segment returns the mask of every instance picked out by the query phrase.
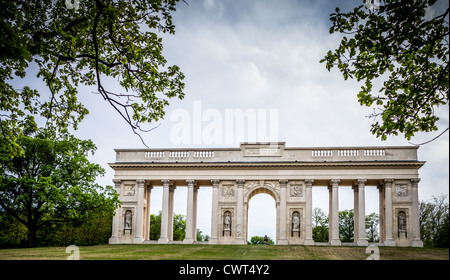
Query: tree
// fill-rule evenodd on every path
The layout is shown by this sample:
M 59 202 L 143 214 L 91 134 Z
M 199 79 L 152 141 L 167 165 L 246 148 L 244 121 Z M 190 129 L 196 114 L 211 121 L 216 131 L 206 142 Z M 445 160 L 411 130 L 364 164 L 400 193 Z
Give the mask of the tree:
M 421 239 L 426 247 L 449 247 L 449 225 L 448 221 L 449 217 L 449 204 L 445 202 L 447 195 L 441 195 L 436 197 L 435 196 L 429 201 L 421 201 L 419 204 L 419 221 L 420 225 Z
M 328 218 L 325 214 L 322 209 L 318 208 L 314 208 L 313 213 L 312 219 L 313 227 L 312 229 L 313 233 L 313 240 L 316 242 L 328 242 L 329 234 L 328 222 Z
M 160 210 L 158 215 L 152 214 L 150 216 L 150 240 L 157 240 L 160 238 L 161 222 L 161 212 Z
M 16 141 L 24 153 L 11 158 L 7 156 L 0 156 L 0 212 L 5 212 L 27 228 L 28 246 L 35 246 L 37 229 L 55 222 L 68 222 L 81 221 L 93 212 L 104 212 L 113 214 L 118 204 L 118 195 L 111 186 L 102 187 L 95 182 L 97 176 L 104 174 L 104 169 L 96 164 L 90 163 L 87 157 L 89 153 L 94 153 L 96 146 L 89 140 L 80 140 L 69 134 L 66 129 L 57 134 L 56 128 L 50 127 L 38 129 L 34 126 L 28 126 Z M 0 155 L 4 154 L 4 146 L 0 146 Z
M 339 230 L 340 240 L 343 242 L 353 242 L 354 240 L 354 211 L 352 208 L 351 210 L 347 210 L 339 211 Z
M 378 214 L 374 213 L 370 213 L 372 214 L 366 215 L 365 222 L 367 240 L 372 243 L 379 242 L 378 227 L 379 222 L 379 218 Z
M 254 236 L 252 237 L 251 238 L 249 242 L 248 240 L 248 244 L 253 245 L 264 245 L 264 237 L 262 236 Z M 266 245 L 273 245 L 275 244 L 273 240 L 269 237 L 268 238 L 268 244 Z
M 186 228 L 186 218 L 184 215 L 180 214 L 174 214 L 173 235 L 173 240 L 177 241 L 181 241 L 184 240 L 185 236 Z M 158 214 L 158 215 L 151 214 L 150 217 L 150 239 L 153 240 L 157 240 L 160 238 L 161 226 L 161 216 L 162 214 L 160 210 Z
M 362 5 L 347 13 L 342 13 L 338 7 L 330 16 L 331 24 L 330 33 L 338 32 L 344 35 L 337 50 L 329 51 L 321 63 L 326 62 L 326 67 L 329 71 L 336 65 L 342 73 L 344 79 L 353 78 L 365 82 L 357 96 L 361 105 L 376 107 L 370 117 L 375 120 L 371 127 L 371 132 L 385 141 L 389 135 L 401 133 L 409 140 L 418 131 L 430 132 L 438 130 L 436 123 L 439 119 L 435 110 L 438 106 L 449 105 L 449 29 L 448 24 L 449 10 L 447 1 L 425 0 L 404 1 L 384 0 L 384 4 L 371 10 L 367 9 Z M 377 94 L 372 92 L 375 80 L 384 80 L 383 85 Z
M 174 214 L 173 234 L 173 240 L 177 241 L 181 241 L 185 239 L 186 227 L 186 218 L 184 215 L 180 214 Z
M 75 1 L 80 5 L 70 5 L 71 1 L 30 0 L 0 1 L 0 112 L 1 144 L 9 148 L 4 150 L 12 156 L 22 153 L 16 141 L 28 120 L 39 114 L 60 129 L 70 125 L 76 128 L 88 111 L 79 100 L 78 89 L 79 85 L 96 86 L 96 91 L 108 105 L 113 107 L 136 134 L 147 129 L 143 125 L 164 117 L 165 107 L 169 105 L 169 98 L 184 98 L 184 76 L 177 65 L 167 66 L 167 62 L 162 53 L 162 41 L 157 32 L 174 34 L 175 30 L 171 14 L 179 0 L 145 0 L 141 1 L 113 0 Z M 37 77 L 42 79 L 48 89 L 47 93 L 39 93 L 24 82 L 22 88 L 13 87 L 12 80 L 25 78 L 31 64 L 37 69 Z M 114 80 L 123 88 L 110 86 Z

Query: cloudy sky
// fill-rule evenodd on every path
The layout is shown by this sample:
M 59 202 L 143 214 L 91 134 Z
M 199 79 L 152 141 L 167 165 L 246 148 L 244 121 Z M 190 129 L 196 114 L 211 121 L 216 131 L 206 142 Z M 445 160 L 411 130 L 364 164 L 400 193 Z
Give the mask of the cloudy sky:
M 227 111 L 240 109 L 258 112 L 268 120 L 257 119 L 270 131 L 270 119 L 275 120 L 275 140 L 286 142 L 286 146 L 296 147 L 368 146 L 391 145 L 409 146 L 408 141 L 400 136 L 381 141 L 369 132 L 373 120 L 366 117 L 373 109 L 360 106 L 356 96 L 361 85 L 351 80 L 345 81 L 337 69 L 328 72 L 320 61 L 328 50 L 336 48 L 340 41 L 340 34 L 329 35 L 330 24 L 329 15 L 338 6 L 343 10 L 350 10 L 363 1 L 307 1 L 283 0 L 279 1 L 195 0 L 191 0 L 188 5 L 180 3 L 174 15 L 176 35 L 163 35 L 164 53 L 169 65 L 177 64 L 186 76 L 185 99 L 172 101 L 165 118 L 157 129 L 142 135 L 150 148 L 169 147 L 238 147 L 241 140 L 249 140 L 246 134 L 243 139 L 226 139 L 226 135 L 239 135 L 236 130 L 228 130 L 224 124 L 222 134 L 210 141 L 206 138 L 195 138 L 193 119 L 194 111 L 203 113 L 214 112 L 224 117 Z M 92 160 L 102 165 L 107 171 L 106 176 L 98 180 L 103 184 L 112 184 L 113 172 L 106 164 L 115 160 L 114 148 L 143 148 L 141 141 L 112 109 L 97 95 L 90 93 L 96 89 L 86 88 L 81 95 L 90 112 L 75 133 L 78 138 L 91 138 L 99 148 Z M 419 160 L 428 161 L 419 171 L 421 179 L 419 190 L 420 199 L 431 199 L 432 195 L 449 194 L 449 132 L 435 141 L 418 149 Z M 267 234 L 275 240 L 275 202 L 269 195 L 261 194 L 251 198 L 249 213 L 249 236 Z M 211 188 L 201 188 L 199 193 L 198 226 L 204 233 L 210 234 Z M 182 141 L 174 136 L 180 126 L 179 112 L 187 112 L 190 117 L 190 136 Z M 315 188 L 313 192 L 313 206 L 328 210 L 328 195 L 325 188 Z M 186 214 L 186 188 L 178 187 L 175 196 L 175 212 Z M 367 187 L 367 213 L 378 212 L 378 194 L 376 188 Z M 344 187 L 340 192 L 340 210 L 353 208 L 353 195 L 351 189 Z M 155 187 L 152 193 L 151 212 L 156 214 L 161 208 L 162 191 Z M 447 107 L 438 110 L 440 118 L 439 126 L 442 130 L 449 126 L 449 112 Z M 436 137 L 437 133 L 419 134 L 410 142 L 421 143 Z M 204 129 L 208 123 L 204 120 L 200 125 Z

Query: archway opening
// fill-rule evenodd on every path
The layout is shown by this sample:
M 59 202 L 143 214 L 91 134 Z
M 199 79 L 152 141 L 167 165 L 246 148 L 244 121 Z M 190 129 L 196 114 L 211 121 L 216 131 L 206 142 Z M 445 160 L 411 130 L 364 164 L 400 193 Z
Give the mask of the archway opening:
M 247 241 L 251 243 L 251 238 L 255 236 L 262 237 L 266 235 L 276 244 L 277 236 L 277 216 L 276 201 L 272 194 L 268 191 L 264 191 L 263 189 L 258 189 L 257 193 L 249 195 L 247 214 Z

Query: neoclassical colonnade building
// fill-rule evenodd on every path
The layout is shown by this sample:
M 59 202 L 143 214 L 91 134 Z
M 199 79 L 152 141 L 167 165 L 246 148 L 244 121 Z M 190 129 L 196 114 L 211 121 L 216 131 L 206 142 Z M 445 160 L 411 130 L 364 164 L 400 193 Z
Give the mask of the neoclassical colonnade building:
M 254 143 L 241 143 L 240 148 L 188 149 L 116 149 L 116 162 L 109 164 L 115 171 L 113 182 L 122 202 L 113 219 L 112 234 L 109 244 L 132 243 L 153 243 L 149 241 L 150 219 L 150 200 L 152 188 L 163 187 L 162 204 L 161 233 L 158 243 L 170 243 L 173 239 L 173 223 L 174 189 L 180 187 L 187 187 L 186 235 L 183 243 L 189 244 L 194 242 L 196 237 L 197 201 L 198 188 L 212 187 L 211 229 L 210 244 L 247 244 L 248 204 L 253 195 L 264 193 L 271 195 L 276 202 L 277 245 L 297 244 L 314 245 L 312 230 L 312 188 L 325 185 L 329 191 L 329 244 L 340 245 L 338 207 L 340 186 L 352 186 L 354 191 L 354 229 L 355 243 L 360 246 L 367 246 L 365 226 L 365 186 L 375 186 L 379 189 L 380 245 L 391 246 L 424 246 L 420 239 L 418 198 L 419 168 L 426 163 L 417 159 L 417 147 L 354 147 L 314 148 L 286 147 L 284 141 L 270 144 Z

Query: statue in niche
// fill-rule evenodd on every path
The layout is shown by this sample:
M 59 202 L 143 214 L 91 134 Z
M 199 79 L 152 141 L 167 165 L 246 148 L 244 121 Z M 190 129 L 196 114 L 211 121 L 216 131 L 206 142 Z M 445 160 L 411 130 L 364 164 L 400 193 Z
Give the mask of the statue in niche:
M 231 230 L 231 216 L 230 212 L 227 211 L 224 216 L 224 230 L 229 231 Z
M 125 213 L 124 221 L 125 223 L 123 229 L 125 234 L 126 229 L 127 230 L 129 230 L 131 235 L 131 229 L 133 228 L 132 223 L 133 219 L 133 215 L 130 210 L 127 210 Z
M 406 217 L 406 213 L 404 211 L 400 211 L 398 214 L 398 227 L 399 231 L 406 231 L 407 229 Z
M 299 214 L 298 212 L 294 212 L 293 214 L 292 221 L 292 230 L 295 231 L 299 231 L 300 229 L 300 219 Z

